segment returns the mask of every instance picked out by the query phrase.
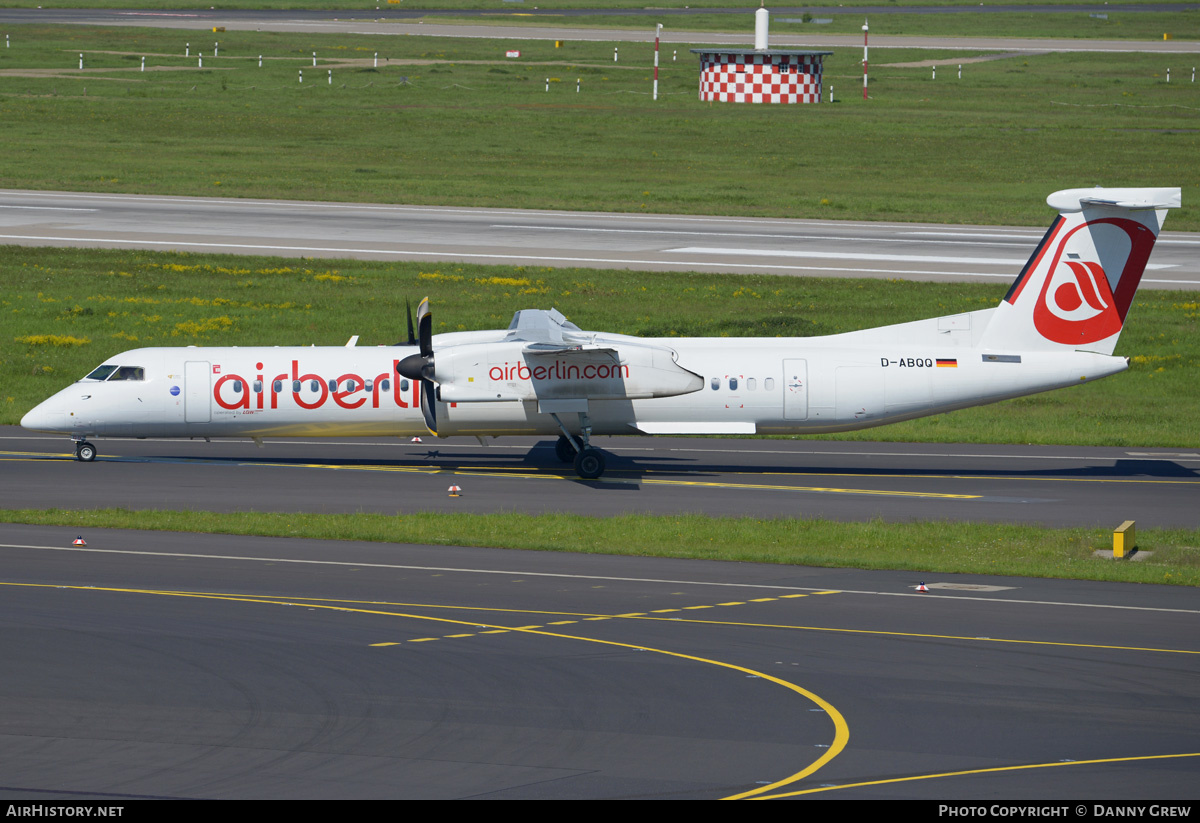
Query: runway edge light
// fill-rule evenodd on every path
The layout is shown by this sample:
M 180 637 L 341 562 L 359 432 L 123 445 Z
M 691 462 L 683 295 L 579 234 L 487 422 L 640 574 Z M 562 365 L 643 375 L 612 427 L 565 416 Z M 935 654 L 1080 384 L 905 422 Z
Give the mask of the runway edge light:
M 86 542 L 80 534 L 72 543 L 72 545 L 82 547 L 87 545 Z
M 916 588 L 916 592 L 928 592 L 929 590 L 927 586 L 923 581 Z
M 451 485 L 448 490 L 451 497 L 456 497 L 460 496 L 461 492 L 461 488 L 456 485 Z

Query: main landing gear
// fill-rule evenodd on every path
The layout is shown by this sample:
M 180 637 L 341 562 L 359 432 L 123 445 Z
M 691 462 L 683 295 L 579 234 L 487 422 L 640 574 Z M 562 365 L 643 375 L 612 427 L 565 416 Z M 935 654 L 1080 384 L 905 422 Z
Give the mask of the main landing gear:
M 595 479 L 601 476 L 605 469 L 605 456 L 602 451 L 589 446 L 591 428 L 588 423 L 586 414 L 580 413 L 581 434 L 578 438 L 571 436 L 556 414 L 551 415 L 559 426 L 563 433 L 555 444 L 555 453 L 560 462 L 572 464 L 577 475 L 582 479 Z
M 97 455 L 97 450 L 94 445 L 86 441 L 77 441 L 75 445 L 75 459 L 81 462 L 91 462 L 95 460 Z

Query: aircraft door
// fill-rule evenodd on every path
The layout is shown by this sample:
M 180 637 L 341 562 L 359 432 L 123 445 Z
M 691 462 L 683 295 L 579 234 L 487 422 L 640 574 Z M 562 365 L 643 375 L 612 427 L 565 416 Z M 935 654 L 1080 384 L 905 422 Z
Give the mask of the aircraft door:
M 807 361 L 803 359 L 783 359 L 784 420 L 805 420 L 808 416 L 808 392 Z
M 211 371 L 210 363 L 206 361 L 187 361 L 185 365 L 185 423 L 206 423 L 210 421 L 211 411 L 211 393 L 210 389 Z

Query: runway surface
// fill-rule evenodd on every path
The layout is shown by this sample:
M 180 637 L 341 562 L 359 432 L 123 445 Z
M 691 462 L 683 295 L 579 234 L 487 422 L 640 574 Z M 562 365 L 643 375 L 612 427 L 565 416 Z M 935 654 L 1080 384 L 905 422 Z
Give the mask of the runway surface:
M 70 546 L 79 529 L 0 525 L 0 637 L 5 653 L 0 722 L 1 798 L 39 801 L 152 798 L 671 798 L 774 797 L 995 799 L 1189 800 L 1200 777 L 1200 647 L 1194 589 L 934 574 L 919 596 L 915 574 L 442 547 L 92 530 L 83 550 Z M 597 437 L 613 457 L 602 481 L 579 481 L 554 460 L 550 441 L 392 440 L 227 442 L 98 440 L 100 459 L 87 465 L 70 460 L 68 440 L 0 427 L 0 477 L 5 507 L 124 507 L 280 511 L 642 511 L 804 517 L 1018 521 L 1060 525 L 1194 526 L 1200 451 Z M 233 251 L 239 253 L 850 276 L 1012 280 L 1044 230 L 625 215 L 0 192 L 0 243 Z M 1200 286 L 1199 235 L 1166 234 L 1155 250 L 1147 287 Z M 472 34 L 468 27 L 299 21 L 292 29 Z M 188 28 L 268 26 L 202 16 L 153 21 Z M 1198 44 L 1067 43 L 1052 47 L 1195 50 Z M 563 37 L 562 30 L 480 28 L 479 36 Z M 595 39 L 647 39 L 646 32 L 584 32 Z
M 437 547 L 107 531 L 88 532 L 86 550 L 72 549 L 75 529 L 0 525 L 0 632 L 6 653 L 0 743 L 6 764 L 0 798 L 43 801 L 95 799 L 114 804 L 137 798 L 665 798 L 774 797 L 809 791 L 828 798 L 1151 799 L 1158 803 L 1193 798 L 1200 771 L 1200 650 L 1195 599 L 1190 589 L 936 575 L 929 594 L 917 595 L 914 574 Z
M 384 35 L 410 35 L 518 40 L 535 39 L 586 40 L 612 42 L 652 42 L 656 34 L 650 17 L 644 30 L 571 28 L 569 16 L 538 26 L 405 22 L 402 13 L 388 14 L 384 11 L 313 13 L 288 11 L 220 10 L 155 11 L 149 10 L 2 9 L 0 22 L 70 23 L 169 28 L 206 31 L 215 26 L 231 30 L 245 30 Z M 1160 41 L 1092 40 L 1069 38 L 1018 38 L 899 36 L 885 34 L 882 26 L 877 34 L 873 28 L 871 44 L 877 48 L 915 48 L 965 50 L 1092 52 L 1150 52 L 1166 54 L 1200 54 L 1200 42 L 1179 40 Z M 670 25 L 660 33 L 663 43 L 749 45 L 754 41 L 747 9 L 745 30 L 733 34 L 680 30 Z M 862 44 L 858 35 L 827 35 L 807 31 L 797 34 L 772 31 L 771 46 L 805 48 L 856 47 Z M 524 15 L 524 9 L 507 10 L 508 15 Z M 849 12 L 858 15 L 871 12 L 855 7 Z M 686 25 L 686 19 L 673 18 L 670 22 Z M 1079 13 L 1104 7 L 1079 7 Z
M 1014 280 L 1046 229 L 1033 228 L 520 210 L 0 190 L 0 244 L 196 251 L 289 256 L 437 261 L 618 269 L 974 281 L 1008 283 Z M 1200 289 L 1200 233 L 1163 232 L 1142 282 L 1144 288 Z
M 600 516 L 636 512 L 768 517 L 819 517 L 852 522 L 872 519 L 1018 522 L 1060 526 L 1115 527 L 1128 518 L 1145 527 L 1196 527 L 1195 501 L 1200 490 L 1200 452 L 1154 449 L 915 444 L 713 438 L 596 437 L 592 442 L 610 454 L 606 474 L 597 481 L 582 481 L 554 458 L 553 439 L 499 438 L 483 448 L 475 439 L 426 437 L 419 445 L 404 439 L 267 440 L 263 450 L 246 441 L 95 440 L 100 457 L 90 465 L 74 461 L 69 440 L 6 426 L 0 429 L 0 472 L 6 479 L 6 508 L 74 508 L 117 507 L 220 511 L 405 512 L 428 511 L 493 512 L 571 512 Z M 451 484 L 464 489 L 461 497 L 448 497 Z

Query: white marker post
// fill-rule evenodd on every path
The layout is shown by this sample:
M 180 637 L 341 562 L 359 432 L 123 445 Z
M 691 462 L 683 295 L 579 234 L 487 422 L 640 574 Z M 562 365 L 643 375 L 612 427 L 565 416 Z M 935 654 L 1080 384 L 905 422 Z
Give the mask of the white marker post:
M 932 66 L 932 79 L 936 81 L 936 66 Z
M 833 85 L 831 84 L 829 88 L 829 93 L 828 100 L 829 104 L 834 102 L 833 91 Z
M 190 55 L 190 43 L 186 43 L 185 46 L 185 57 L 189 57 Z
M 202 53 L 198 53 L 198 67 L 201 68 L 203 64 L 202 59 Z
M 332 85 L 332 71 L 330 68 L 328 71 L 328 85 Z
M 261 53 L 258 57 L 258 67 L 261 68 L 262 66 L 262 57 Z
M 577 83 L 576 92 L 579 93 L 580 91 L 580 82 L 581 78 L 577 78 Z
M 864 17 L 864 24 L 862 28 L 864 35 L 863 77 L 863 99 L 865 102 L 868 98 L 868 20 Z
M 219 41 L 218 41 L 214 43 L 214 58 L 218 57 L 219 55 Z
M 676 62 L 677 56 L 677 50 L 673 50 L 673 56 L 672 58 L 673 62 Z
M 1170 69 L 1168 66 L 1166 73 L 1166 81 L 1169 85 L 1170 79 Z
M 618 62 L 618 48 L 614 46 L 614 63 Z
M 303 73 L 302 69 L 299 69 L 299 78 L 298 82 L 302 84 L 303 80 Z
M 377 68 L 378 64 L 378 54 L 376 51 L 374 54 L 374 59 L 373 68 Z
M 10 47 L 9 39 L 9 35 L 7 33 L 6 35 L 6 49 Z
M 141 58 L 141 62 L 140 71 L 144 73 L 145 65 L 145 57 L 143 56 Z
M 548 94 L 549 88 L 549 78 L 545 78 L 545 92 L 547 92 Z
M 312 54 L 313 63 L 312 64 L 315 68 L 317 64 L 316 59 L 316 53 L 315 50 Z
M 79 69 L 82 70 L 83 68 L 83 55 L 81 52 L 79 55 Z
M 656 31 L 654 57 L 654 65 L 653 92 L 652 99 L 656 101 L 658 94 L 659 53 L 660 37 L 662 24 L 656 24 Z

